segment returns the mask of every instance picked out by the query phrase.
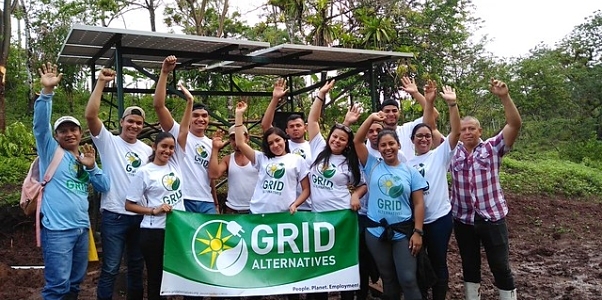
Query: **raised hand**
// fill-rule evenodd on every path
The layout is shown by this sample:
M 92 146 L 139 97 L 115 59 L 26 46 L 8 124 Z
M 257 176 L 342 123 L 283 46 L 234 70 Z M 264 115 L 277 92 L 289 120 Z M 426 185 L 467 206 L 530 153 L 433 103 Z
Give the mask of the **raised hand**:
M 343 123 L 348 126 L 356 123 L 361 115 L 362 111 L 360 107 L 356 104 L 352 105 L 354 106 L 350 106 L 345 116 L 344 122 Z
M 116 73 L 115 71 L 109 68 L 103 68 L 99 73 L 98 78 L 98 82 L 104 82 L 104 83 L 113 81 L 115 79 Z
M 448 105 L 451 105 L 456 104 L 457 99 L 455 89 L 449 86 L 444 86 L 442 92 L 440 92 L 441 97 L 446 101 Z
M 163 73 L 168 73 L 172 72 L 175 68 L 176 66 L 177 60 L 176 56 L 172 55 L 171 55 L 167 57 L 163 60 L 161 71 Z
M 38 69 L 39 73 L 41 77 L 40 81 L 43 87 L 51 90 L 58 85 L 62 77 L 62 73 L 58 73 L 58 68 L 56 64 L 52 64 L 49 62 L 46 64 L 42 64 L 41 68 Z
M 437 89 L 437 85 L 435 81 L 429 79 L 424 87 L 424 92 L 425 100 L 430 103 L 434 103 L 436 96 Z
M 80 152 L 82 153 L 78 156 L 76 156 L 76 159 L 83 165 L 88 169 L 90 169 L 94 168 L 95 162 L 95 150 L 93 146 L 89 144 L 85 144 L 81 147 Z
M 213 134 L 212 139 L 212 145 L 213 149 L 215 149 L 219 150 L 223 148 L 228 143 L 224 141 L 223 142 L 223 137 L 225 134 L 225 132 L 223 130 L 219 129 Z
M 182 91 L 185 96 L 187 101 L 189 102 L 194 101 L 194 97 L 193 96 L 185 86 L 184 86 L 182 82 L 178 83 L 178 88 Z
M 409 94 L 413 94 L 418 92 L 418 89 L 414 79 L 406 76 L 403 76 L 401 80 L 402 84 L 402 89 Z
M 288 90 L 286 84 L 286 80 L 282 78 L 280 78 L 275 82 L 274 87 L 272 94 L 272 98 L 275 99 L 279 99 L 285 96 L 288 92 Z
M 325 95 L 333 88 L 335 81 L 333 78 L 332 80 L 328 81 L 326 81 L 324 85 L 320 88 L 319 93 L 319 94 L 324 95 Z
M 381 122 L 385 120 L 386 118 L 385 114 L 381 111 L 377 112 L 374 112 L 368 117 L 372 119 L 372 122 Z
M 235 111 L 235 113 L 244 113 L 247 109 L 247 103 L 244 101 L 239 101 L 236 106 Z
M 503 82 L 494 78 L 491 78 L 490 83 L 490 89 L 493 94 L 499 97 L 507 96 L 509 94 L 509 90 L 507 85 Z

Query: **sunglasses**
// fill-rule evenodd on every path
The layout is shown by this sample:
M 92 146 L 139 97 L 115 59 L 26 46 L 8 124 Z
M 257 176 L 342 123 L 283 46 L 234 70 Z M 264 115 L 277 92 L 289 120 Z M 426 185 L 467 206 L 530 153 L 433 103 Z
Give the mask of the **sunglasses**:
M 334 128 L 339 129 L 344 131 L 348 134 L 352 134 L 352 132 L 351 128 L 345 125 L 340 123 L 336 123 L 334 126 Z

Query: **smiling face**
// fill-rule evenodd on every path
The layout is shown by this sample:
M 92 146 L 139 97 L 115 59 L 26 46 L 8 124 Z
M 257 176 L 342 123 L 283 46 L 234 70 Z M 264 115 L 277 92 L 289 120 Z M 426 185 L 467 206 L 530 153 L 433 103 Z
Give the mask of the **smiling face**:
M 398 123 L 400 114 L 399 109 L 399 108 L 394 105 L 387 105 L 383 107 L 382 107 L 381 111 L 385 114 L 385 120 L 383 121 L 387 127 L 388 128 L 392 129 L 396 128 L 396 127 Z
M 381 123 L 373 123 L 370 127 L 367 135 L 370 145 L 372 149 L 378 149 L 378 135 L 383 129 L 383 127 Z
M 387 165 L 396 165 L 399 163 L 398 154 L 400 147 L 399 141 L 397 139 L 393 131 L 388 130 L 379 135 L 378 144 L 378 149 L 383 159 Z
M 60 146 L 64 149 L 71 151 L 77 151 L 80 143 L 82 134 L 79 126 L 74 123 L 70 122 L 63 122 L 55 131 L 55 137 Z
M 206 129 L 207 129 L 209 122 L 209 114 L 207 110 L 198 108 L 192 111 L 192 116 L 190 126 L 190 132 L 197 136 L 201 136 L 204 135 Z
M 143 117 L 139 115 L 134 115 L 132 114 L 125 117 L 120 120 L 120 124 L 122 129 L 120 136 L 122 139 L 130 143 L 136 142 L 136 140 L 144 125 L 144 121 Z
M 461 122 L 461 128 L 460 139 L 466 148 L 472 149 L 478 144 L 481 137 L 482 131 L 480 124 L 477 119 L 470 117 L 465 117 Z
M 335 128 L 330 135 L 328 139 L 328 144 L 332 152 L 332 154 L 338 155 L 342 154 L 345 149 L 348 145 L 350 141 L 348 133 L 341 129 Z
M 412 137 L 412 141 L 414 145 L 416 153 L 420 155 L 427 153 L 430 149 L 432 145 L 432 132 L 430 128 L 426 126 L 421 126 L 415 130 L 415 132 Z
M 286 154 L 286 141 L 279 135 L 275 133 L 273 133 L 267 136 L 267 143 L 270 151 L 276 156 L 281 156 L 285 154 Z
M 163 165 L 167 164 L 170 158 L 174 154 L 175 148 L 175 141 L 173 137 L 165 137 L 159 141 L 155 142 L 152 147 L 153 148 L 154 156 L 153 162 L 157 165 Z

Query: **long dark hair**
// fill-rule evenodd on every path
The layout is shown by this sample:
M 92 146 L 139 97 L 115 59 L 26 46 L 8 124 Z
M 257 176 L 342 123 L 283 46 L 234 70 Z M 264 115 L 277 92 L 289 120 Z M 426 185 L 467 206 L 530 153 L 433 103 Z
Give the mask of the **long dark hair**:
M 149 161 L 149 162 L 153 162 L 156 154 L 158 144 L 163 140 L 167 138 L 170 138 L 174 140 L 175 143 L 176 141 L 176 140 L 172 134 L 168 132 L 162 131 L 156 135 L 153 145 L 154 147 L 152 154 L 148 157 Z
M 321 163 L 328 166 L 329 164 L 329 160 L 332 154 L 332 150 L 329 145 L 328 142 L 332 134 L 335 129 L 339 129 L 343 131 L 348 135 L 348 139 L 347 144 L 342 154 L 345 158 L 345 161 L 348 165 L 353 177 L 353 186 L 357 186 L 359 184 L 361 176 L 359 164 L 359 160 L 356 152 L 353 140 L 354 140 L 354 135 L 350 128 L 342 124 L 334 124 L 331 129 L 326 140 L 326 145 L 322 151 L 317 155 L 314 161 L 311 166 L 312 168 L 317 166 Z
M 271 151 L 267 140 L 268 138 L 271 134 L 275 134 L 279 136 L 284 140 L 285 146 L 285 153 L 290 153 L 290 150 L 288 142 L 288 137 L 286 133 L 281 129 L 277 127 L 271 127 L 263 133 L 261 147 L 264 154 L 269 158 L 274 158 L 276 155 Z

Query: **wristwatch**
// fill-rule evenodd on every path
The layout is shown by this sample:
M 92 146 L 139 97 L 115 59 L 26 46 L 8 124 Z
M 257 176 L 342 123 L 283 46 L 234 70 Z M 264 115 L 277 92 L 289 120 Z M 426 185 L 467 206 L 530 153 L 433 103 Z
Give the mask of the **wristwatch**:
M 413 231 L 414 233 L 418 233 L 421 237 L 422 236 L 424 235 L 424 231 L 420 229 L 414 228 Z

